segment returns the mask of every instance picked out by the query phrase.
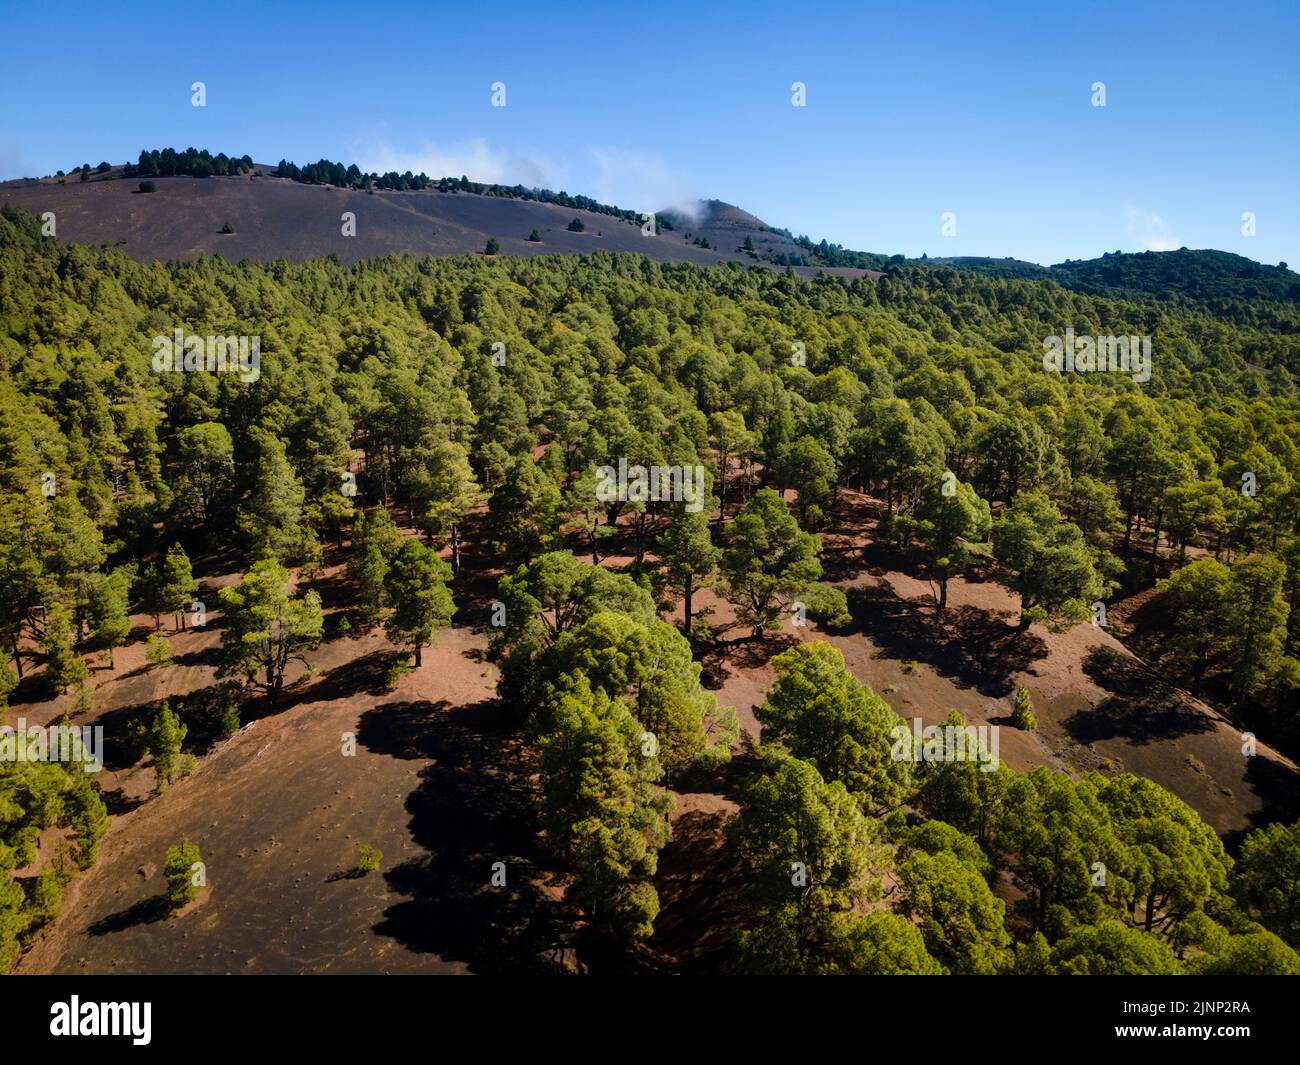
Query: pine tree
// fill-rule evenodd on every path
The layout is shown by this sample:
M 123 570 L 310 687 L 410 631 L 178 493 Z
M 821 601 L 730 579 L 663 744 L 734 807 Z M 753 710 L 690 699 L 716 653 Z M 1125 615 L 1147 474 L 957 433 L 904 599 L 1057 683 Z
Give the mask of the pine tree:
M 386 623 L 386 630 L 391 640 L 411 646 L 416 667 L 422 665 L 422 648 L 433 640 L 437 630 L 448 625 L 455 609 L 446 581 L 452 577 L 451 568 L 431 548 L 407 537 L 393 556 L 384 579 L 385 592 L 392 609 Z
M 254 564 L 237 587 L 222 589 L 220 594 L 227 622 L 222 634 L 222 662 L 217 676 L 243 676 L 246 682 L 264 691 L 274 707 L 284 686 L 285 674 L 290 661 L 305 661 L 304 652 L 317 646 L 321 639 L 323 624 L 319 595 L 313 590 L 297 596 L 292 592 L 287 571 L 274 560 L 265 559 Z
M 197 593 L 198 585 L 193 576 L 189 558 L 180 544 L 173 544 L 168 550 L 159 571 L 156 598 L 164 611 L 173 614 L 176 631 L 184 627 L 184 619 Z
M 155 773 L 155 793 L 160 794 L 181 775 L 182 745 L 188 729 L 171 710 L 168 702 L 164 701 L 150 728 L 148 743 L 148 748 L 152 756 Z
M 202 871 L 202 857 L 198 846 L 190 841 L 188 837 L 184 837 L 179 845 L 167 849 L 164 865 L 164 873 L 167 883 L 167 908 L 173 912 L 180 909 L 197 896 L 203 876 Z
M 1017 687 L 1015 694 L 1011 719 L 1011 723 L 1015 728 L 1026 731 L 1035 730 L 1037 726 L 1036 717 L 1034 713 L 1030 695 L 1027 689 L 1023 687 Z
M 665 567 L 667 581 L 673 588 L 681 588 L 683 593 L 683 633 L 690 637 L 692 633 L 692 602 L 697 580 L 707 578 L 717 566 L 722 553 L 713 545 L 709 531 L 709 519 L 704 511 L 689 511 L 680 503 L 675 505 L 672 520 L 659 541 L 659 555 Z
M 723 554 L 720 567 L 727 581 L 727 598 L 736 605 L 739 618 L 751 626 L 754 636 L 760 638 L 777 625 L 781 614 L 807 592 L 823 571 L 817 557 L 820 542 L 815 535 L 801 531 L 794 517 L 774 490 L 764 489 L 758 492 L 733 523 L 731 545 Z
M 134 571 L 134 565 L 119 568 L 100 582 L 93 594 L 90 606 L 90 622 L 92 636 L 96 644 L 108 651 L 110 670 L 114 668 L 114 649 L 124 644 L 131 631 L 128 595 Z
M 75 650 L 73 619 L 71 612 L 61 603 L 55 602 L 46 610 L 45 629 L 41 644 L 46 657 L 47 676 L 50 687 L 55 694 L 61 694 L 74 685 L 79 684 L 88 678 L 89 671 L 84 660 Z

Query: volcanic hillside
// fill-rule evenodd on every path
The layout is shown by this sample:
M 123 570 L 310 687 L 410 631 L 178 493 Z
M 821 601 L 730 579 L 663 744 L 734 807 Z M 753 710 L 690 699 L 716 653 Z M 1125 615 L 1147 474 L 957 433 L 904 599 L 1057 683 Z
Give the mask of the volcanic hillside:
M 0 183 L 0 204 L 20 205 L 36 214 L 54 212 L 58 237 L 64 241 L 119 246 L 134 259 L 166 261 L 218 254 L 233 262 L 246 258 L 264 262 L 279 258 L 300 261 L 334 255 L 345 264 L 388 254 L 448 256 L 483 253 L 489 238 L 496 238 L 504 255 L 588 253 L 597 249 L 637 252 L 659 261 L 684 261 L 710 265 L 730 260 L 759 261 L 744 246 L 746 237 L 765 258 L 801 252 L 796 243 L 746 212 L 717 200 L 700 203 L 697 215 L 666 211 L 674 226 L 647 237 L 638 224 L 613 216 L 530 200 L 462 192 L 376 190 L 372 192 L 304 183 L 275 176 L 275 166 L 259 165 L 248 175 L 202 178 L 179 176 L 155 178 L 155 193 L 140 192 L 138 181 L 122 178 L 120 167 L 83 182 L 74 178 L 25 179 Z M 821 272 L 860 277 L 865 270 L 833 268 L 797 268 L 806 277 Z M 344 236 L 344 212 L 355 214 L 355 236 Z M 576 217 L 583 223 L 581 232 L 569 229 Z M 529 240 L 535 229 L 542 240 Z

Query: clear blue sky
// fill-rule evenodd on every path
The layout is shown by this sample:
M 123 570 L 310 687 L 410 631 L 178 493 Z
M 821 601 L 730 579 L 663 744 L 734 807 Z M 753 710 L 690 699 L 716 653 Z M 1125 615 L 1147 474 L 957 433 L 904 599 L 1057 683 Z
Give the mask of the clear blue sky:
M 204 147 L 265 161 L 338 159 L 372 169 L 408 169 L 562 188 L 644 211 L 702 196 L 735 202 L 773 224 L 863 250 L 914 255 L 1010 255 L 1046 263 L 1122 249 L 1213 247 L 1300 266 L 1300 2 L 797 3 L 527 3 L 388 4 L 171 2 L 91 5 L 0 0 L 6 40 L 0 75 L 0 178 L 49 173 L 79 164 L 134 159 L 141 147 Z M 207 83 L 207 107 L 190 106 L 190 84 Z M 789 104 L 793 81 L 807 84 L 807 107 Z M 491 107 L 490 85 L 505 82 L 507 107 Z M 1107 107 L 1091 107 L 1091 84 L 1106 83 Z M 1244 211 L 1257 215 L 1257 236 L 1240 234 Z M 956 237 L 940 234 L 942 213 L 956 214 Z

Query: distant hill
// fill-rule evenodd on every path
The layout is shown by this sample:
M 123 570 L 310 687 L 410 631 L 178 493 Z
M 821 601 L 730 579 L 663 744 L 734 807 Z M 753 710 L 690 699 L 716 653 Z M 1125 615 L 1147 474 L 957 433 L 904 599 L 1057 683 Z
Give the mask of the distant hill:
M 701 205 L 697 214 L 669 210 L 654 235 L 646 235 L 634 213 L 590 202 L 593 209 L 576 208 L 536 197 L 565 195 L 525 190 L 530 199 L 495 190 L 490 194 L 439 189 L 437 182 L 421 189 L 351 188 L 278 176 L 276 165 L 255 164 L 245 173 L 220 176 L 145 176 L 155 191 L 141 192 L 141 175 L 118 166 L 102 172 L 0 182 L 0 203 L 20 206 L 38 215 L 53 211 L 60 240 L 120 246 L 132 259 L 164 261 L 219 254 L 232 261 L 285 259 L 297 261 L 334 255 L 344 263 L 391 254 L 446 256 L 483 253 L 489 239 L 496 239 L 503 255 L 580 254 L 598 249 L 637 252 L 659 261 L 686 261 L 708 266 L 731 260 L 774 266 L 772 259 L 800 252 L 795 242 L 741 209 L 714 200 Z M 865 269 L 798 267 L 804 277 L 821 272 L 863 277 Z M 344 236 L 344 213 L 355 215 L 355 235 Z M 755 251 L 744 249 L 748 237 Z
M 1300 274 L 1290 270 L 1285 263 L 1270 267 L 1236 254 L 1213 250 L 1191 250 L 1183 248 L 1175 251 L 1107 254 L 1098 259 L 1080 261 L 1069 260 L 1051 267 L 1050 276 L 1070 287 L 1102 295 L 1128 295 L 1139 293 L 1163 299 L 1179 296 L 1201 301 L 1229 299 L 1262 299 L 1280 301 L 1300 301 Z
M 1051 270 L 1038 264 L 1008 257 L 999 259 L 988 257 L 947 257 L 945 258 L 933 258 L 919 261 L 920 265 L 948 267 L 1002 277 L 1044 279 L 1052 276 Z
M 53 211 L 61 240 L 118 245 L 132 258 L 167 260 L 219 254 L 231 260 L 302 260 L 333 255 L 345 263 L 391 254 L 446 256 L 483 253 L 491 239 L 505 255 L 582 254 L 599 248 L 640 253 L 653 259 L 710 265 L 728 261 L 795 270 L 802 275 L 876 276 L 893 268 L 952 269 L 1011 279 L 1049 279 L 1074 290 L 1115 297 L 1191 300 L 1232 316 L 1244 301 L 1300 305 L 1300 276 L 1283 265 L 1269 266 L 1232 253 L 1208 250 L 1105 254 L 1099 259 L 1066 261 L 1049 267 L 1018 259 L 973 256 L 909 259 L 903 256 L 857 251 L 776 228 L 737 206 L 715 199 L 658 211 L 655 235 L 645 234 L 638 213 L 567 193 L 408 173 L 366 174 L 356 167 L 324 160 L 300 166 L 284 160 L 274 165 L 192 149 L 141 152 L 138 163 L 78 167 L 70 174 L 0 183 L 0 204 L 15 204 L 38 214 Z M 355 235 L 344 236 L 344 215 L 355 216 Z M 1268 313 L 1290 319 L 1295 309 L 1287 306 Z M 154 192 L 141 192 L 141 179 L 152 184 Z

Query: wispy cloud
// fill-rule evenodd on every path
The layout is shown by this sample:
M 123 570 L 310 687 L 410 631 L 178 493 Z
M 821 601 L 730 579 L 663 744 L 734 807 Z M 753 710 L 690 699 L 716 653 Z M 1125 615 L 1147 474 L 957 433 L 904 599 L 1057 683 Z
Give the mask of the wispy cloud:
M 505 149 L 493 147 L 483 138 L 475 138 L 458 144 L 440 145 L 429 143 L 413 149 L 399 148 L 381 139 L 353 145 L 352 151 L 360 167 L 367 172 L 423 172 L 434 178 L 464 175 L 475 181 L 485 183 L 520 184 L 533 187 L 555 187 L 560 171 L 550 160 L 536 154 L 513 154 Z
M 1124 207 L 1129 235 L 1140 244 L 1143 250 L 1156 251 L 1176 250 L 1182 244 L 1171 235 L 1168 224 L 1160 214 L 1144 210 L 1129 201 Z
M 672 208 L 689 212 L 698 209 L 698 197 L 686 179 L 672 169 L 660 155 L 632 149 L 591 146 L 586 151 L 596 169 L 592 179 L 593 196 L 604 202 L 639 211 L 651 212 Z
M 636 210 L 650 212 L 671 208 L 687 213 L 698 210 L 698 197 L 688 181 L 672 169 L 660 155 L 621 147 L 587 146 L 585 164 L 571 169 L 586 172 L 575 177 L 568 165 L 537 154 L 515 152 L 478 137 L 458 143 L 400 146 L 380 137 L 351 145 L 351 155 L 366 172 L 423 172 L 433 177 L 465 175 L 478 182 L 511 184 L 584 192 L 601 201 Z M 569 187 L 570 180 L 580 187 Z
M 0 180 L 7 180 L 15 178 L 38 176 L 37 167 L 25 157 L 17 141 L 9 138 L 0 138 Z

